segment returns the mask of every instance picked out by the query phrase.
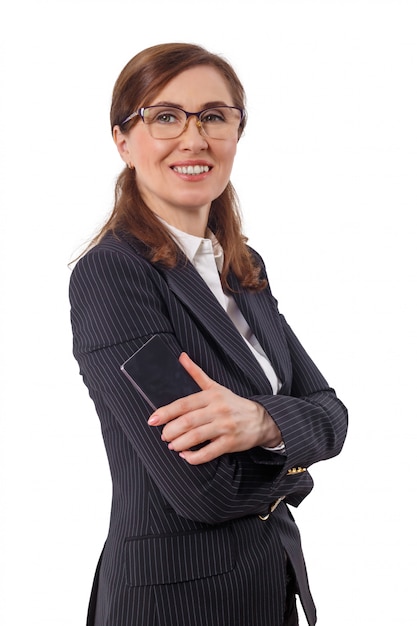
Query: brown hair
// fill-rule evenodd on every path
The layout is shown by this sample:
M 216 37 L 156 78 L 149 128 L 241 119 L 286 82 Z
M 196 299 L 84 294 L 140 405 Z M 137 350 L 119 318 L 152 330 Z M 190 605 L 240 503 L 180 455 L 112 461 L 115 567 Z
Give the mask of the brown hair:
M 242 85 L 230 64 L 221 57 L 193 44 L 172 43 L 158 45 L 145 49 L 130 60 L 119 75 L 114 87 L 110 113 L 111 129 L 118 125 L 124 133 L 128 133 L 139 120 L 139 115 L 123 125 L 124 120 L 135 110 L 150 103 L 171 80 L 185 70 L 201 65 L 212 66 L 222 74 L 230 89 L 234 105 L 245 110 L 245 93 Z M 136 182 L 135 171 L 126 167 L 116 181 L 114 211 L 90 245 L 97 244 L 108 231 L 130 233 L 146 244 L 150 261 L 162 263 L 165 267 L 174 267 L 178 262 L 178 248 L 160 221 L 142 199 Z M 246 245 L 247 238 L 243 235 L 238 200 L 230 180 L 221 195 L 212 202 L 207 225 L 213 231 L 224 251 L 224 265 L 221 277 L 223 287 L 228 288 L 226 278 L 231 268 L 242 286 L 254 290 L 262 289 L 267 282 L 259 278 L 259 268 Z M 239 138 L 244 130 L 246 118 L 244 114 L 239 130 Z

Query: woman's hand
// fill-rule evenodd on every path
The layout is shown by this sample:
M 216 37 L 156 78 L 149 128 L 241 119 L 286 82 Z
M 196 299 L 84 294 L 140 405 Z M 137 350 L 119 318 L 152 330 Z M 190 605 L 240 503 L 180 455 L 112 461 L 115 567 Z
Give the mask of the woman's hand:
M 191 464 L 198 465 L 212 460 L 223 454 L 248 450 L 257 446 L 274 447 L 282 442 L 281 433 L 271 417 L 259 403 L 240 397 L 211 379 L 190 359 L 186 353 L 182 353 L 179 358 L 180 362 L 200 387 L 202 391 L 180 399 L 156 410 L 147 422 L 152 426 L 165 425 L 162 432 L 162 439 L 168 443 L 169 449 L 179 452 L 180 456 Z M 190 449 L 206 442 L 205 446 L 197 450 Z

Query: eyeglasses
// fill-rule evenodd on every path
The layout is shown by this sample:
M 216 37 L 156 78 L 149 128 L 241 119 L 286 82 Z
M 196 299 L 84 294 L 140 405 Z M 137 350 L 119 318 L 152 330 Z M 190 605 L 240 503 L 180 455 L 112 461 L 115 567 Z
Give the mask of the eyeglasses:
M 154 105 L 140 108 L 125 119 L 120 126 L 122 126 L 135 117 L 140 116 L 144 123 L 149 126 L 149 130 L 152 137 L 156 139 L 171 139 L 179 137 L 185 130 L 189 122 L 189 118 L 193 116 L 197 117 L 196 125 L 209 137 L 215 139 L 230 139 L 236 136 L 244 115 L 244 111 L 237 107 L 226 106 L 224 105 L 206 109 L 198 112 L 188 112 L 178 107 L 170 106 Z

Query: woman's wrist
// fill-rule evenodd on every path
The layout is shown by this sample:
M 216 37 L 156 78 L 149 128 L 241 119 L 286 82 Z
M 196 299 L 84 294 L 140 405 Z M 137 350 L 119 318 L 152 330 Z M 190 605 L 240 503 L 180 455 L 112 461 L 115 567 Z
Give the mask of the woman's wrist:
M 262 426 L 261 431 L 262 429 L 261 440 L 259 445 L 266 448 L 275 448 L 283 444 L 283 440 L 282 435 L 280 430 L 270 415 L 263 406 L 258 404 L 259 409 L 261 412 Z

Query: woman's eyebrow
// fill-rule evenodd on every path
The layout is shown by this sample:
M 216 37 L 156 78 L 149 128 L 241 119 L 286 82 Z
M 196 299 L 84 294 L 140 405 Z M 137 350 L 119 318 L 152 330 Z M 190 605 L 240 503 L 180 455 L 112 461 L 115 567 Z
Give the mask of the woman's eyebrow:
M 219 106 L 234 106 L 220 100 L 212 101 L 202 104 L 199 110 L 203 110 L 214 107 Z M 150 106 L 159 106 L 174 107 L 179 108 L 185 110 L 181 104 L 167 101 L 158 101 Z

